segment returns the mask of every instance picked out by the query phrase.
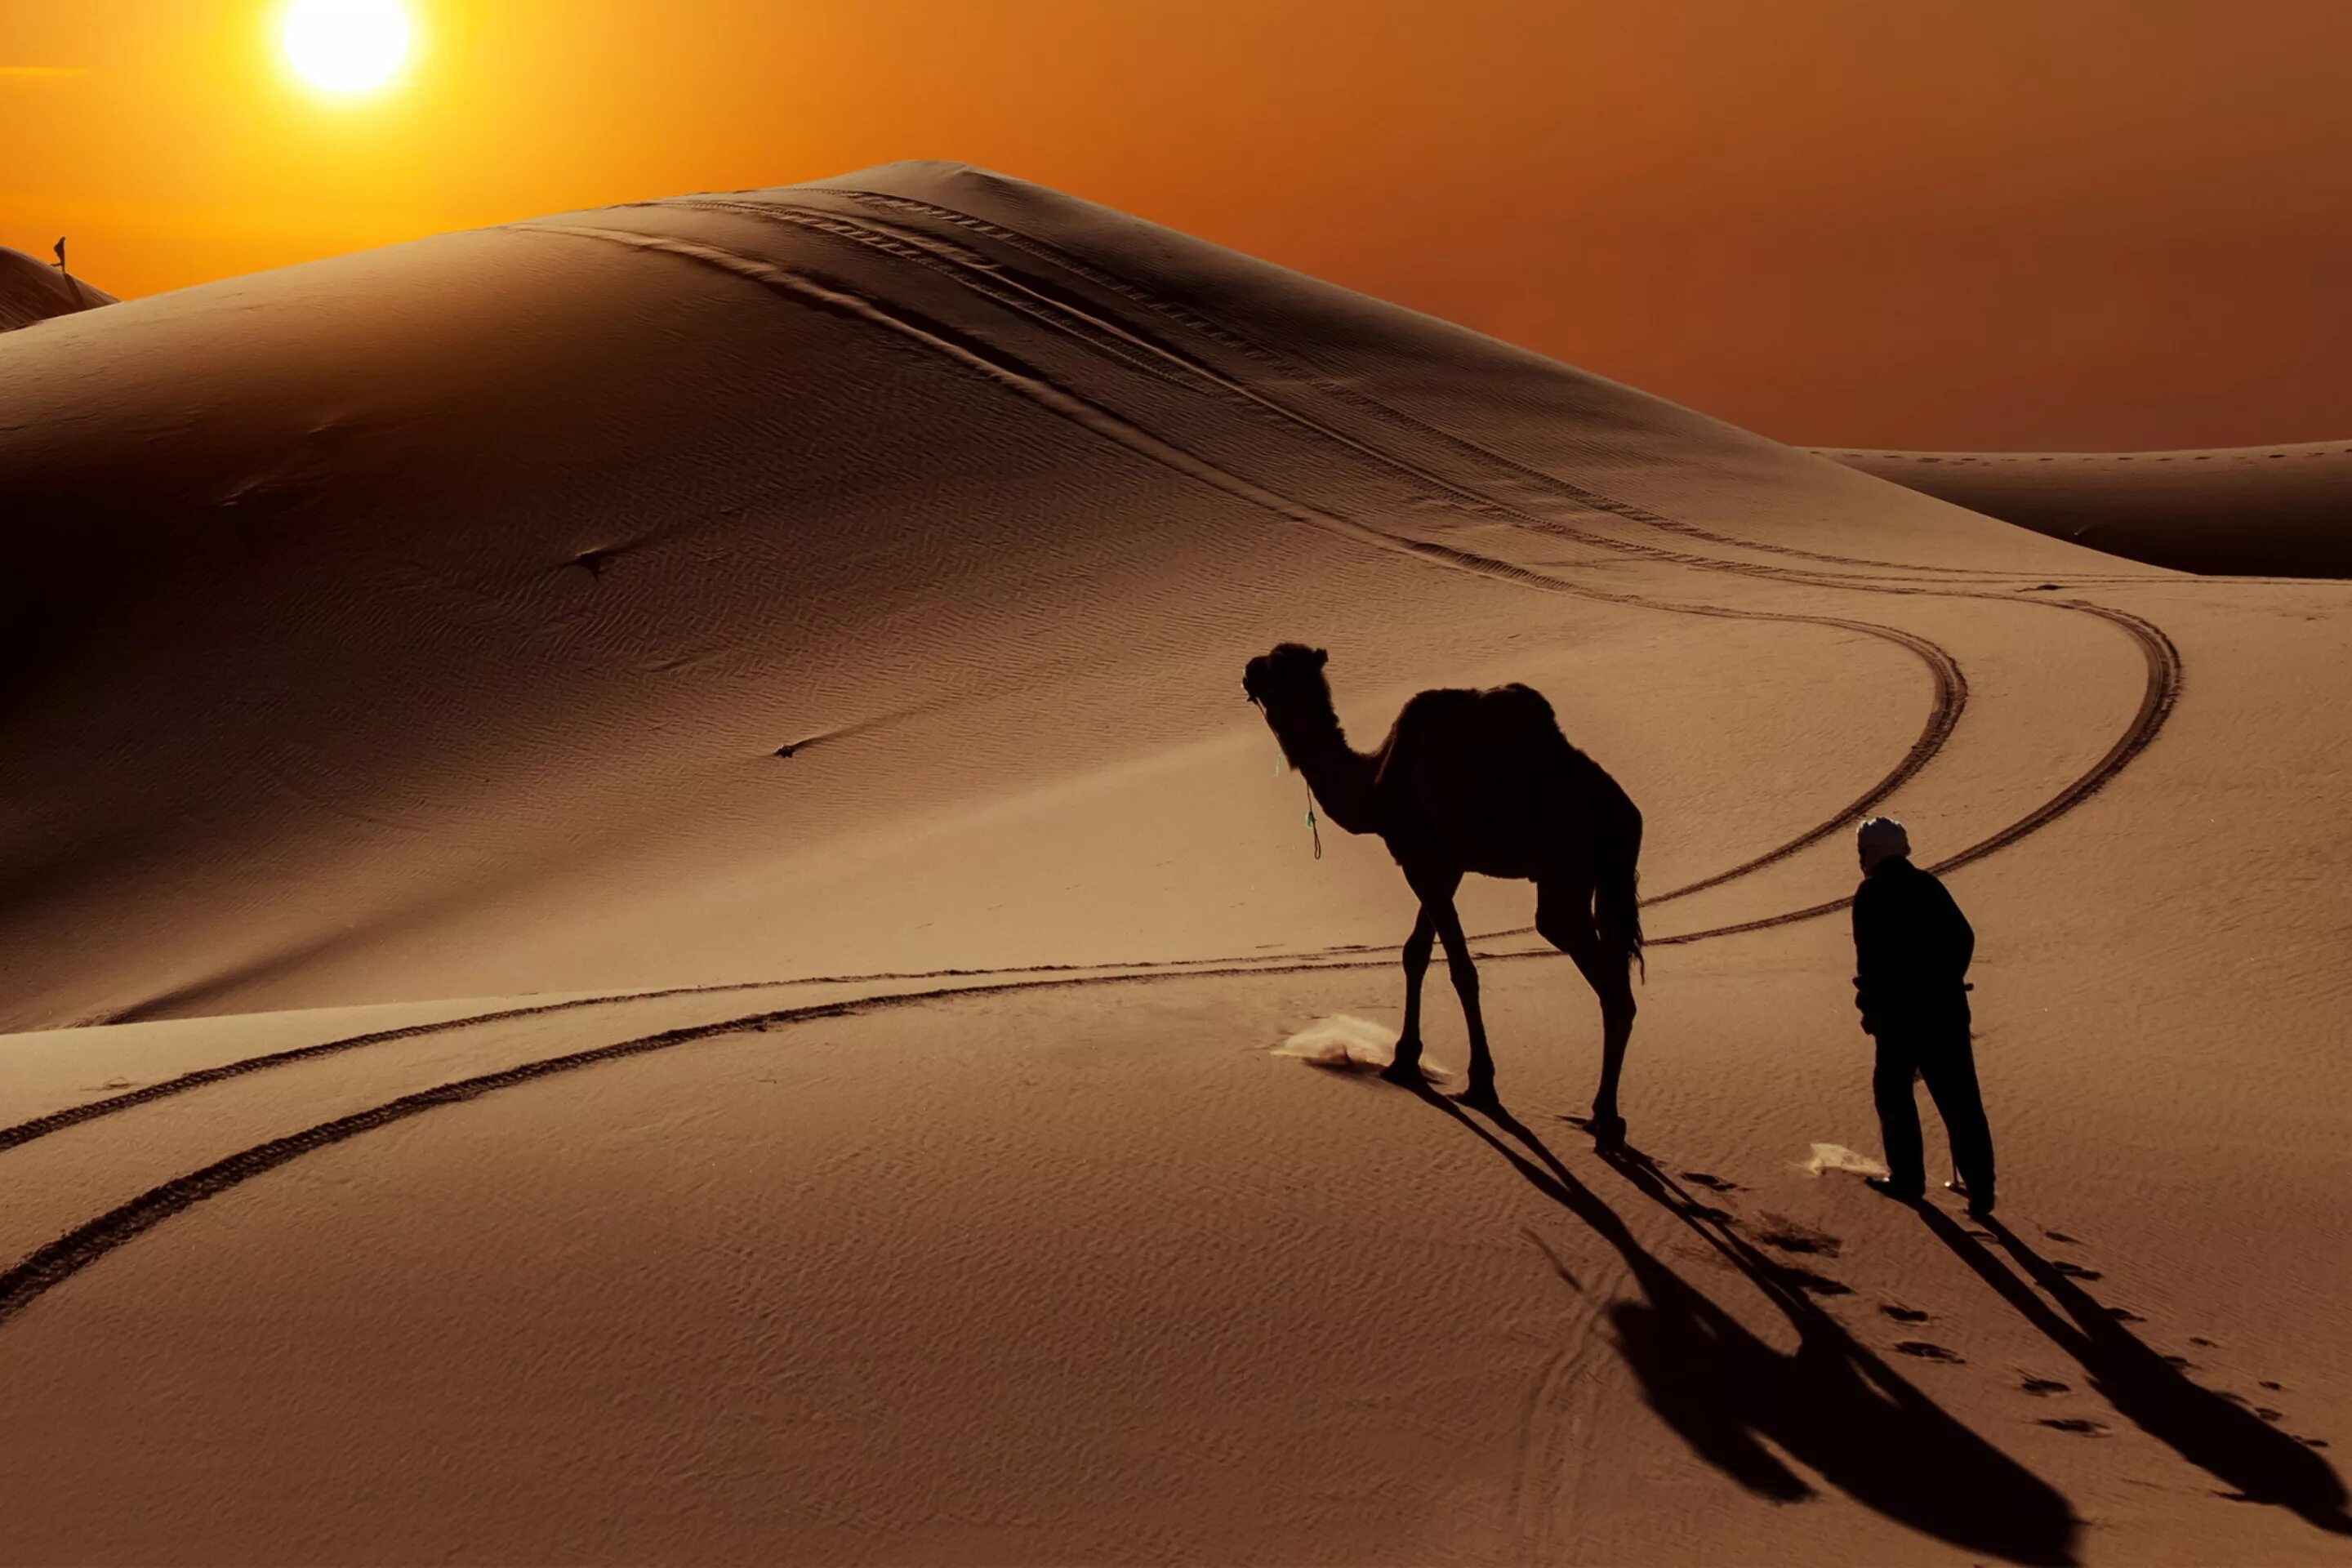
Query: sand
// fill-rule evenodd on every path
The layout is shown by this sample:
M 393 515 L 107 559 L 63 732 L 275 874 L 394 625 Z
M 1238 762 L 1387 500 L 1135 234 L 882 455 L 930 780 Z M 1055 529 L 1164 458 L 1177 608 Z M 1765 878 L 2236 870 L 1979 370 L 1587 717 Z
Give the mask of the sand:
M 2337 578 L 2352 576 L 2352 444 L 2331 442 L 2272 447 L 2113 453 L 1993 453 L 1822 450 L 1822 454 L 1867 473 L 2014 523 L 2134 560 L 2205 574 Z
M 0 332 L 18 330 L 49 319 L 117 302 L 113 297 L 26 253 L 8 247 L 0 247 Z
M 2333 1443 L 2347 1441 L 2345 988 L 2344 585 L 2184 575 L 2000 522 L 1490 341 L 1035 187 L 955 164 L 896 164 L 809 185 L 563 215 L 209 286 L 48 324 L 0 348 L 0 522 L 12 552 L 0 824 L 0 1561 L 2308 1563 L 2352 1558 Z M 1537 950 L 1524 884 L 1466 889 L 1508 1115 L 1467 1114 L 1377 1080 L 1411 900 L 1379 844 L 1305 826 L 1306 795 L 1238 688 L 1242 661 L 1285 637 L 1327 646 L 1340 713 L 1363 744 L 1423 686 L 1528 679 L 1644 808 L 1651 954 L 1626 1085 L 1633 1153 L 1608 1158 L 1571 1121 L 1597 1071 L 1598 1010 L 1567 963 Z M 1889 1205 L 1818 1149 L 1876 1152 L 1841 903 L 1854 880 L 1843 828 L 1864 808 L 1899 814 L 1978 924 L 1978 1051 L 2006 1173 L 2000 1226 Z M 1431 1056 L 1463 1061 L 1459 1016 L 1438 984 Z

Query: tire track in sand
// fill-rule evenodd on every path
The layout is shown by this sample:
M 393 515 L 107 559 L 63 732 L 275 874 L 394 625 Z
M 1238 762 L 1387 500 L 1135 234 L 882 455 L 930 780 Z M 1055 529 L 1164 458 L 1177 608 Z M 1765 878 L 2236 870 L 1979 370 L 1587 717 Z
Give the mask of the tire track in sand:
M 719 1023 L 679 1028 L 455 1081 L 259 1145 L 154 1188 L 40 1247 L 0 1278 L 0 1322 L 66 1278 L 178 1212 L 299 1155 L 431 1109 L 562 1072 L 742 1030 L 964 995 L 1157 981 L 1389 967 L 1385 958 L 1216 966 L 1213 960 L 1121 973 L 943 988 L 752 1014 Z M 1147 453 L 1186 472 L 1297 520 L 1321 522 L 1446 563 L 1530 585 L 1676 613 L 1831 626 L 1890 638 L 1922 658 L 1937 679 L 1938 700 L 1926 731 L 1879 795 L 1918 770 L 1940 748 L 1966 701 L 1966 679 L 1948 653 L 1916 634 L 1843 618 L 1668 605 L 1602 591 L 1465 552 L 1383 533 L 1360 522 L 1316 514 L 1229 475 L 1175 449 L 1128 426 Z M 381 1044 L 518 1017 L 681 994 L 824 983 L 757 982 L 574 999 L 355 1036 L 208 1068 L 0 1130 L 0 1152 L 96 1119 L 251 1073 Z M 2151 742 L 2179 696 L 2182 661 L 2168 636 L 2140 616 L 2071 599 L 2043 604 L 2106 619 L 2139 644 L 2150 675 L 2139 712 L 2098 763 L 2037 808 L 1932 868 L 1948 870 L 1996 852 L 2049 824 L 2096 791 Z M 613 231 L 553 227 L 553 232 L 681 254 L 772 283 L 790 275 L 756 260 Z M 1654 945 L 1683 944 L 1801 921 L 1847 907 L 1850 897 L 1754 921 L 1654 938 Z M 1655 903 L 1726 882 L 1798 851 L 1851 820 L 1855 805 L 1794 841 L 1727 870 L 1648 901 Z M 1095 427 L 1097 418 L 1127 423 L 1065 392 L 1055 411 Z M 1003 385 L 1005 368 L 942 340 L 953 356 Z M 831 296 L 829 289 L 812 301 L 875 320 L 873 302 Z M 1879 586 L 1877 592 L 1927 592 L 2012 604 L 2006 595 Z M 1555 956 L 1547 952 L 1483 953 L 1487 962 Z
M 674 1027 L 604 1046 L 565 1053 L 437 1085 L 255 1145 L 158 1185 L 35 1248 L 0 1276 L 0 1325 L 4 1325 L 48 1291 L 180 1213 L 301 1157 L 422 1113 L 563 1073 L 728 1036 L 959 998 L 1196 979 L 1220 979 L 1391 967 L 1386 958 L 1328 963 L 1241 966 L 1025 980 L 970 986 L 952 986 L 749 1013 L 716 1022 Z M 475 1018 L 331 1043 L 334 1049 L 395 1036 L 405 1037 L 488 1018 Z M 590 1004 L 584 1000 L 488 1016 L 511 1016 Z M 256 1064 L 277 1065 L 296 1053 L 278 1053 Z
M 543 222 L 517 226 L 517 232 L 551 233 L 678 257 L 767 286 L 805 303 L 892 331 L 915 344 L 1155 461 L 1289 520 L 1325 528 L 1362 542 L 1530 588 L 1633 608 L 1711 618 L 1811 626 L 1850 632 L 1900 647 L 1926 667 L 1935 689 L 1920 735 L 1895 767 L 1837 814 L 1730 870 L 1645 900 L 1653 905 L 1696 893 L 1786 858 L 1827 837 L 1906 783 L 1941 750 L 1966 709 L 1969 685 L 1958 659 L 1931 639 L 1905 628 L 1848 617 L 1673 601 L 1605 589 L 1460 548 L 1401 534 L 1282 496 L 1199 456 L 1061 385 L 1038 369 L 954 328 L 856 294 L 836 282 L 811 279 L 768 261 L 709 244 L 621 230 Z M 1389 466 L 1463 502 L 1548 530 L 1559 527 L 1391 458 L 1379 458 Z M 1675 563 L 1726 571 L 1742 568 L 1713 558 L 1675 556 Z M 1302 426 L 1338 440 L 1338 435 L 1306 421 Z M 2006 595 L 1981 595 L 1992 602 L 2011 603 Z M 1760 566 L 1750 575 L 1775 575 Z
M 48 1290 L 177 1214 L 303 1155 L 428 1110 L 565 1072 L 730 1034 L 960 997 L 1170 981 L 1389 968 L 1394 960 L 1383 958 L 1156 970 L 1139 973 L 1026 980 L 895 994 L 863 999 L 749 1014 L 713 1024 L 680 1027 L 453 1081 L 265 1142 L 154 1187 L 34 1250 L 0 1277 L 0 1324 L 4 1324 Z M 2094 607 L 2132 630 L 2148 654 L 2152 671 L 2170 678 L 2152 684 L 2138 720 L 2095 766 L 2042 807 L 1933 868 L 1944 871 L 1991 854 L 2045 826 L 2089 796 L 2150 741 L 2178 694 L 2179 655 L 2161 631 L 2122 612 Z M 394 1031 L 283 1053 L 199 1075 L 206 1083 L 282 1062 L 485 1020 L 478 1018 Z M 1846 907 L 1849 898 L 1757 921 L 1655 939 L 1654 945 L 1675 945 L 1794 923 Z M 506 1017 L 595 1005 L 604 997 L 509 1011 Z M 1481 954 L 1482 963 L 1558 957 L 1547 952 Z M 110 1113 L 104 1103 L 77 1110 Z M 163 1095 L 136 1091 L 143 1103 Z
M 928 217 L 1005 244 L 1126 299 L 1342 402 L 1417 431 L 1455 449 L 1584 505 L 1659 531 L 1729 547 L 1843 565 L 1967 578 L 2012 579 L 2021 574 L 1980 568 L 1925 565 L 1819 552 L 1716 532 L 1533 467 L 1312 370 L 1192 308 L 1154 293 L 1145 285 L 1047 241 L 945 205 L 906 196 L 845 186 L 815 184 L 802 188 L 879 210 Z M 733 203 L 704 197 L 677 197 L 630 205 L 723 206 L 753 214 L 765 204 L 749 194 Z M 2171 581 L 2171 577 L 2145 574 L 2117 577 L 2122 582 Z
M 682 256 L 835 309 L 845 295 L 856 302 L 850 313 L 930 344 L 944 333 L 957 338 L 950 357 L 985 364 L 989 379 L 1067 415 L 1073 406 L 1086 410 L 1085 426 L 1284 516 L 1455 567 L 1574 596 L 1675 614 L 1831 626 L 1896 643 L 1927 661 L 1938 682 L 1938 698 L 1920 742 L 1880 787 L 1794 841 L 1738 869 L 1741 875 L 1819 841 L 1892 792 L 1938 751 L 1966 700 L 1966 681 L 1948 652 L 1903 629 L 1845 618 L 1665 601 L 1597 587 L 1461 549 L 1397 533 L 1281 497 L 1146 431 L 992 346 L 769 262 L 705 243 L 583 226 L 533 224 L 526 231 L 555 233 Z M 2147 672 L 2140 708 L 2101 761 L 2017 822 L 1937 865 L 1940 868 L 1967 864 L 2053 820 L 2094 792 L 2149 744 L 2178 700 L 2181 681 L 2180 656 L 2167 636 L 2140 617 L 2081 600 L 2028 600 L 1976 588 L 1856 583 L 1757 563 L 1668 552 L 1612 542 L 1661 561 L 1812 587 L 2036 605 L 2063 613 L 2086 613 L 2119 628 L 2139 646 Z M 1610 541 L 1495 500 L 1383 454 L 1372 454 L 1386 467 L 1542 531 L 1594 543 Z M 1787 922 L 1782 916 L 1658 940 L 1663 945 Z M 1361 456 L 1362 444 L 1292 413 L 1299 426 Z M 1624 503 L 1560 482 L 1568 490 L 1624 513 Z M 1850 897 L 1790 913 L 1809 919 L 1845 907 Z M 892 255 L 903 253 L 904 237 L 877 235 Z M 1247 341 L 1196 316 L 1204 329 L 1246 345 Z M 1279 403 L 1251 392 L 1252 404 L 1286 414 Z M 1482 939 L 1527 933 L 1532 927 L 1482 934 Z M 1706 883 L 1680 889 L 1656 901 L 1696 891 Z M 1276 358 L 1291 374 L 1312 374 Z M 1118 279 L 1146 303 L 1150 296 Z
M 1052 965 L 995 970 L 901 972 L 671 988 L 521 1006 L 429 1024 L 373 1031 L 202 1069 L 111 1097 L 36 1117 L 0 1131 L 0 1152 L 72 1127 L 249 1074 L 373 1046 L 532 1016 L 671 996 L 798 985 L 1113 969 L 1173 976 L 1217 973 L 1223 959 L 1088 965 Z M 1955 727 L 1966 701 L 1966 678 L 1946 649 L 1899 628 L 1822 617 L 1732 610 L 1707 605 L 1667 606 L 1455 552 L 1461 561 L 1499 569 L 1496 574 L 1595 598 L 1727 618 L 1790 620 L 1832 626 L 1895 640 L 1923 660 L 1937 681 L 1937 698 L 1927 725 L 1905 758 L 1862 797 L 1799 837 L 1723 871 L 1643 900 L 1646 908 L 1721 885 L 1786 858 L 1836 831 L 1926 765 Z M 2020 839 L 2079 804 L 2150 742 L 2179 696 L 2181 668 L 2177 651 L 2161 631 L 2137 616 L 2077 600 L 2053 605 L 2096 615 L 2120 626 L 2140 643 L 2151 673 L 2137 720 L 2099 763 L 2032 813 L 1933 867 L 1942 871 L 1965 865 Z M 1849 897 L 1744 922 L 1653 938 L 1652 945 L 1675 945 L 1775 927 L 1834 912 L 1852 902 Z M 1301 969 L 1358 967 L 1345 961 L 1284 964 L 1281 958 L 1313 959 L 1380 950 L 1362 944 L 1341 944 L 1253 964 L 1238 973 L 1293 973 Z M 639 246 L 650 237 L 610 231 L 557 229 L 584 237 Z M 1533 933 L 1530 926 L 1481 934 L 1481 941 Z M 1550 953 L 1482 953 L 1489 962 Z M 2002 595 L 1966 595 L 2011 603 Z
M 1802 833 L 1727 869 L 1642 900 L 1647 908 L 1719 886 L 1788 858 L 1832 834 L 1921 771 L 1948 741 L 1964 711 L 1968 696 L 1966 677 L 1956 658 L 1934 641 L 1901 628 L 1843 618 L 1738 610 L 1708 605 L 1673 606 L 1593 588 L 1455 550 L 1447 563 L 1578 596 L 1722 618 L 1789 621 L 1852 631 L 1902 647 L 1928 670 L 1934 687 L 1930 710 L 1919 734 L 1895 765 L 1854 800 Z M 434 1034 L 562 1011 L 672 996 L 783 985 L 1087 970 L 1159 968 L 1164 960 L 1129 963 L 884 973 L 675 988 L 516 1007 L 435 1023 L 373 1031 L 190 1072 L 124 1093 L 32 1118 L 0 1131 L 0 1153 L 84 1123 L 257 1071 L 310 1062 L 343 1052 Z M 540 224 L 530 228 L 676 253 L 695 260 L 735 262 L 724 268 L 768 284 L 793 275 L 751 258 L 627 233 Z M 942 330 L 936 338 L 922 328 L 913 328 L 921 340 L 997 383 L 1045 384 L 1042 375 L 1024 365 L 972 364 L 982 357 Z M 828 285 L 806 283 L 806 300 L 871 321 L 889 321 L 881 310 Z M 1237 479 L 1219 486 L 1296 519 L 1308 510 Z M 1084 401 L 1066 394 L 1046 405 L 1066 416 Z M 1309 951 L 1303 957 L 1376 950 L 1350 944 Z M 1179 469 L 1196 479 L 1208 464 L 1184 454 Z M 1105 409 L 1083 423 L 1125 422 Z M 1199 966 L 1239 960 L 1181 961 L 1187 973 Z M 1395 536 L 1380 534 L 1382 543 L 1400 543 Z M 1510 931 L 1480 937 L 1523 934 Z
M 2129 725 L 2097 764 L 2026 816 L 1935 866 L 1937 870 L 1958 868 L 2015 841 L 2083 800 L 2150 743 L 2179 699 L 2183 670 L 2177 648 L 2161 630 L 2140 617 L 2083 600 L 2028 601 L 1968 585 L 1906 586 L 1884 579 L 1864 583 L 1762 565 L 1655 551 L 1527 513 L 1324 425 L 1170 344 L 1098 314 L 1065 291 L 906 229 L 866 227 L 826 210 L 772 202 L 690 196 L 636 205 L 715 211 L 833 235 L 945 274 L 1020 314 L 1160 379 L 1177 379 L 1139 355 L 1155 358 L 1223 394 L 1306 428 L 1350 452 L 1472 506 L 1583 543 L 1608 545 L 1678 564 L 1844 590 L 1972 598 L 1990 603 L 2036 603 L 2064 612 L 2089 614 L 2120 628 L 2137 644 L 2147 672 L 2141 703 Z M 826 186 L 848 200 L 942 220 L 1023 250 L 1256 360 L 1286 379 L 1301 381 L 1378 416 L 1384 416 L 1578 503 L 1661 529 L 1728 545 L 1854 565 L 1892 567 L 1900 564 L 1799 550 L 1716 534 L 1524 464 L 1313 371 L 1239 332 L 1047 242 L 932 203 Z M 1844 810 L 1799 837 L 1723 873 L 1643 900 L 1646 908 L 1712 888 L 1793 855 L 1863 815 L 1932 759 L 1950 728 L 1928 740 L 1943 715 L 1946 679 L 1958 683 L 1959 705 L 1966 704 L 1966 682 L 1946 651 L 1929 643 L 1911 649 L 1938 670 L 1937 710 L 1905 763 Z M 1612 595 L 1559 578 L 1567 592 L 1675 613 L 1706 613 L 1718 609 Z M 1878 623 L 1846 623 L 1849 629 L 1896 638 L 1912 635 Z M 1684 941 L 1782 922 L 1775 920 L 1666 939 Z M 1477 941 L 1534 933 L 1530 926 L 1480 933 Z M 1849 898 L 1801 911 L 1809 917 L 1845 907 Z M 1966 569 L 1928 568 L 1980 576 L 2011 576 Z M 1768 612 L 1730 612 L 1761 619 Z
M 1401 476 L 1475 513 L 1531 521 L 1524 511 L 1318 418 L 1132 323 L 1107 316 L 1066 289 L 915 230 L 857 222 L 830 210 L 790 204 L 708 197 L 680 197 L 627 206 L 717 213 L 828 236 L 933 271 L 1055 333 L 1152 379 L 1238 403 L 1250 414 L 1340 447 L 1356 459 Z M 1251 357 L 1283 377 L 1433 437 L 1489 467 L 1500 468 L 1591 510 L 1610 513 L 1650 528 L 1739 548 L 1904 573 L 1960 574 L 1997 581 L 2014 580 L 2020 573 L 1879 563 L 1751 542 L 1716 534 L 1518 462 L 1342 384 L 1328 380 L 1234 331 L 1038 241 L 1023 246 L 1035 255 Z M 1663 548 L 1552 522 L 1552 529 L 1584 544 L 1646 560 L 1713 571 L 1777 574 L 1788 569 Z M 1942 582 L 1946 576 L 1894 576 L 1872 571 L 1866 581 Z M 978 224 L 978 231 L 1013 244 L 1013 232 Z M 1855 586 L 1857 578 L 1840 574 L 1823 580 Z M 929 216 L 948 211 L 915 203 Z

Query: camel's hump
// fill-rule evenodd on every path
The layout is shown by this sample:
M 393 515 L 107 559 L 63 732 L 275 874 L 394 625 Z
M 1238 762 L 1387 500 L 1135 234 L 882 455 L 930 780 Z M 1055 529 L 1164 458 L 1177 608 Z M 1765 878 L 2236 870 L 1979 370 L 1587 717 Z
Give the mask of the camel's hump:
M 1523 684 L 1513 683 L 1488 689 L 1445 688 L 1424 690 L 1409 700 L 1399 715 L 1396 733 L 1443 744 L 1449 733 L 1465 738 L 1471 733 L 1488 739 L 1521 732 L 1557 739 L 1559 733 L 1553 709 L 1541 693 Z

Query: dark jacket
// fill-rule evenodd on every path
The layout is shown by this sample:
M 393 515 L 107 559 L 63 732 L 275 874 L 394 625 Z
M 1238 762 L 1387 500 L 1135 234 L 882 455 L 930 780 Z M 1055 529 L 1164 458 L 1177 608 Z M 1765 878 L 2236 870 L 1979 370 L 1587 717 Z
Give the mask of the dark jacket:
M 1967 1022 L 1969 1016 L 1965 976 L 1973 953 L 1974 931 L 1947 889 L 1934 875 L 1914 866 L 1907 858 L 1895 858 L 1883 862 L 1860 884 L 1852 909 L 1856 956 L 1856 998 L 1865 1030 L 1876 1034 L 1881 1026 Z

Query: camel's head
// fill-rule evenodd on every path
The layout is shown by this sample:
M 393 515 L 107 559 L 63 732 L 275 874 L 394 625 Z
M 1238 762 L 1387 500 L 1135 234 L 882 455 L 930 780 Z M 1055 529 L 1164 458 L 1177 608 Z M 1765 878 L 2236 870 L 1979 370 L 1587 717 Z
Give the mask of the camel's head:
M 1278 710 L 1296 710 L 1306 704 L 1328 709 L 1329 690 L 1322 671 L 1328 657 L 1325 650 L 1286 642 L 1246 663 L 1243 681 L 1246 696 L 1272 714 Z

